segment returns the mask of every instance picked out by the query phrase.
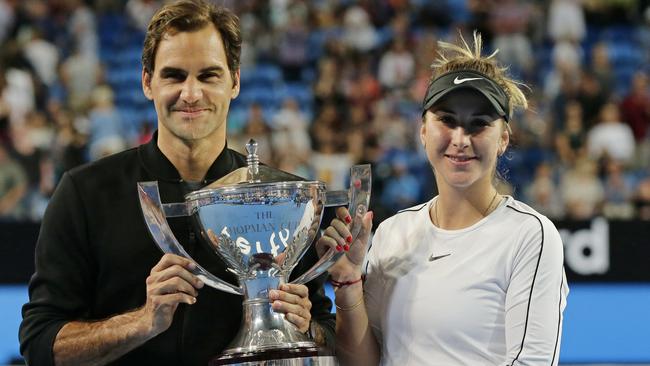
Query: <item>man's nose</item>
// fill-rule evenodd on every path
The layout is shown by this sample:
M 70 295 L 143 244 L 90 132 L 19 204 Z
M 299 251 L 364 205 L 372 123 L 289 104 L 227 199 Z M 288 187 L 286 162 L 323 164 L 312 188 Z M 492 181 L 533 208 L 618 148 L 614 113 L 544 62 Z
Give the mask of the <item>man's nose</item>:
M 192 104 L 198 102 L 202 97 L 202 92 L 201 83 L 193 78 L 188 77 L 185 81 L 182 86 L 180 98 L 182 101 L 188 104 Z
M 451 141 L 453 146 L 463 149 L 469 146 L 470 140 L 470 134 L 466 131 L 464 127 L 458 126 L 452 131 Z

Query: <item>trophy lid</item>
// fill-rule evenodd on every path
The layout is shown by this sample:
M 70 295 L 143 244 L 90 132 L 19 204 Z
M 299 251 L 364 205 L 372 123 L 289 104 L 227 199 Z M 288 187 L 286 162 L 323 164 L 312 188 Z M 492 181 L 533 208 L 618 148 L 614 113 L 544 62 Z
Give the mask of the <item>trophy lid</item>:
M 190 193 L 185 196 L 186 201 L 190 201 L 204 196 L 208 192 L 235 189 L 239 191 L 249 188 L 256 188 L 267 185 L 310 185 L 317 185 L 322 188 L 326 188 L 324 184 L 318 181 L 309 181 L 299 176 L 274 168 L 259 164 L 258 147 L 258 143 L 251 138 L 246 145 L 247 154 L 247 166 L 239 168 L 199 190 Z

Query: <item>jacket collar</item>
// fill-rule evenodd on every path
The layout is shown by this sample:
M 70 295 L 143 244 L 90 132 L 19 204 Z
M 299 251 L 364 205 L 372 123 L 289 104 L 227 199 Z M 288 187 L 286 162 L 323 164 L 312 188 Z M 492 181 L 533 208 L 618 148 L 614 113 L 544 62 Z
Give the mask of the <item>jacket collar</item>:
M 158 147 L 157 142 L 158 134 L 156 130 L 148 143 L 139 146 L 138 151 L 141 163 L 146 171 L 150 174 L 153 179 L 176 182 L 182 182 L 179 172 Z M 225 147 L 216 158 L 211 166 L 208 170 L 202 183 L 207 184 L 220 178 L 238 168 L 242 164 L 238 164 L 239 160 L 235 155 L 241 155 L 227 148 L 227 141 Z

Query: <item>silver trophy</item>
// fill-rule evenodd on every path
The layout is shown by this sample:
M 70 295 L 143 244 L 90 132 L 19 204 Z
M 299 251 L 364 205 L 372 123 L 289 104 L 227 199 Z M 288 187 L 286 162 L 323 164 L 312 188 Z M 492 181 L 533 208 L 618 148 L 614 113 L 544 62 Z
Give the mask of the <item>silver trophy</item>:
M 269 291 L 288 281 L 290 273 L 309 248 L 318 232 L 324 207 L 348 205 L 352 219 L 351 230 L 354 241 L 361 230 L 361 220 L 369 206 L 371 177 L 369 165 L 352 166 L 349 191 L 327 191 L 324 183 L 317 181 L 307 181 L 297 176 L 259 164 L 256 144 L 252 139 L 247 145 L 247 167 L 240 168 L 202 189 L 187 194 L 184 202 L 162 204 L 156 182 L 138 182 L 138 189 L 141 206 L 147 226 L 154 240 L 163 252 L 176 254 L 194 261 L 174 236 L 167 222 L 166 217 L 192 216 L 199 229 L 201 238 L 221 257 L 229 271 L 236 275 L 239 286 L 233 285 L 215 276 L 197 264 L 194 274 L 209 286 L 229 293 L 243 295 L 243 315 L 241 327 L 236 337 L 222 354 L 211 361 L 210 365 L 335 365 L 336 361 L 334 356 L 319 348 L 280 313 L 273 311 L 268 297 Z M 314 266 L 291 283 L 305 284 L 323 273 L 345 253 L 328 250 Z

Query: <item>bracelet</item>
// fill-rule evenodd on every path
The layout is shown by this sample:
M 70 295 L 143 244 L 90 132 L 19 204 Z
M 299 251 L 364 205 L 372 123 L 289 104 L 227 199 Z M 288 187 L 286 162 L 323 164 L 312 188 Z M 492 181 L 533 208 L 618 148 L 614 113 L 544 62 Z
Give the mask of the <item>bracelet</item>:
M 330 282 L 334 288 L 339 288 L 351 285 L 362 281 L 363 280 L 363 276 L 359 278 L 359 279 L 351 281 L 341 282 L 330 279 Z
M 355 304 L 348 307 L 342 307 L 336 304 L 336 301 L 335 303 L 336 309 L 342 311 L 350 311 L 356 308 L 363 303 L 364 299 L 363 294 Z

